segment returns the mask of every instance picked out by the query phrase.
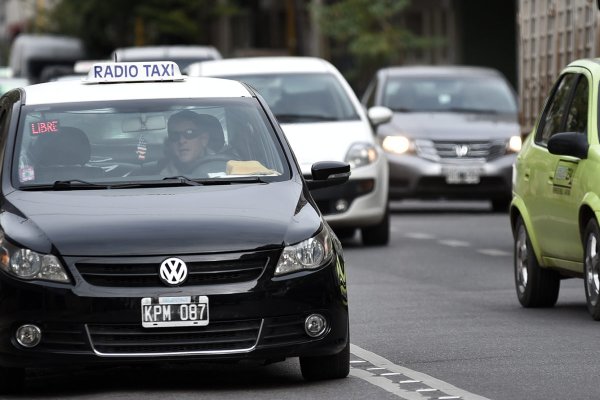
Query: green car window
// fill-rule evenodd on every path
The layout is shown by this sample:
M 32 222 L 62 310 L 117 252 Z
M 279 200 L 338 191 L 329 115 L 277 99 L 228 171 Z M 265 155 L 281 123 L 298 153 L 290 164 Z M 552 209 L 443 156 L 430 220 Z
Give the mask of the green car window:
M 573 88 L 577 81 L 578 75 L 574 74 L 565 74 L 561 79 L 545 109 L 540 122 L 535 139 L 536 143 L 545 146 L 552 135 L 561 131 L 561 128 L 564 116 L 566 103 Z
M 587 79 L 584 75 L 582 75 L 578 82 L 574 94 L 573 99 L 568 110 L 566 117 L 565 132 L 576 132 L 583 133 L 587 132 L 588 103 L 589 99 L 589 85 Z

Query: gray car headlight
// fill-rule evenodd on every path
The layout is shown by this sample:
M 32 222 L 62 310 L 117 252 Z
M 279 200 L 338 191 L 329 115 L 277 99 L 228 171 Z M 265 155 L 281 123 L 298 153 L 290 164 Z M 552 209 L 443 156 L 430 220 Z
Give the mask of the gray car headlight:
M 3 236 L 0 241 L 0 268 L 12 275 L 22 279 L 31 280 L 43 280 L 67 283 L 71 282 L 64 268 L 58 259 L 54 255 L 38 253 L 29 249 L 18 247 L 9 243 Z
M 285 247 L 279 259 L 275 272 L 275 276 L 303 270 L 311 270 L 316 269 L 326 264 L 331 258 L 333 254 L 333 247 L 331 235 L 328 229 L 324 227 L 317 235 L 296 244 Z
M 372 163 L 376 161 L 378 157 L 378 154 L 376 149 L 372 144 L 368 143 L 354 143 L 350 148 L 347 153 L 345 158 L 345 162 L 348 162 L 352 168 L 364 166 Z

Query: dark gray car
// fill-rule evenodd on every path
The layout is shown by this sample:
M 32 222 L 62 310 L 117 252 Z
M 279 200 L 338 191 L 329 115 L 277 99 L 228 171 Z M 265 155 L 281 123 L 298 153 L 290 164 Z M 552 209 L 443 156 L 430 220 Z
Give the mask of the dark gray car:
M 512 165 L 521 145 L 520 130 L 517 118 L 517 108 L 514 91 L 499 72 L 488 68 L 447 66 L 443 67 L 392 67 L 379 70 L 364 94 L 362 102 L 371 116 L 393 112 L 392 121 L 378 126 L 377 135 L 389 161 L 390 169 L 390 199 L 421 198 L 491 199 L 493 210 L 506 211 L 511 198 L 511 185 Z

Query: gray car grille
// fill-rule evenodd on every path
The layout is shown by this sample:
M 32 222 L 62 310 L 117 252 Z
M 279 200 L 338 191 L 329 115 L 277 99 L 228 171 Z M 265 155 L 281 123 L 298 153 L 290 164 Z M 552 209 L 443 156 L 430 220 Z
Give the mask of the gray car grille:
M 436 160 L 491 160 L 506 154 L 506 140 L 484 141 L 431 141 L 419 140 L 416 146 L 418 154 L 425 158 Z

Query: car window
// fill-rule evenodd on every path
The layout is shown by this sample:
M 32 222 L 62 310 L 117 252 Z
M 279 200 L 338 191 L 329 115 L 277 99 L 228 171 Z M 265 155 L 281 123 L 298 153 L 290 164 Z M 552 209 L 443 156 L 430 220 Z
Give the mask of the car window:
M 577 81 L 578 75 L 576 74 L 566 74 L 561 77 L 551 98 L 547 104 L 542 116 L 535 138 L 536 143 L 545 146 L 552 135 L 562 131 L 562 125 L 565 114 L 566 103 L 573 88 Z
M 310 73 L 308 74 L 271 74 L 227 76 L 227 78 L 239 80 L 247 83 L 254 87 L 263 97 L 280 122 L 284 123 L 291 122 L 310 122 L 355 120 L 359 118 L 354 106 L 348 97 L 343 87 L 334 75 L 325 73 Z
M 443 112 L 447 111 L 462 112 L 484 112 L 516 114 L 516 101 L 510 88 L 506 82 L 500 78 L 480 77 L 461 77 L 441 78 L 426 76 L 409 77 L 390 77 L 386 82 L 381 104 L 395 111 L 420 112 Z
M 163 100 L 92 102 L 24 107 L 18 134 L 17 155 L 13 162 L 13 178 L 18 186 L 50 183 L 67 180 L 83 180 L 87 182 L 120 182 L 158 180 L 175 175 L 183 175 L 192 179 L 220 179 L 239 175 L 263 177 L 267 180 L 279 180 L 289 175 L 289 170 L 279 141 L 256 99 L 173 99 Z M 169 166 L 183 164 L 174 156 L 187 156 L 188 148 L 179 148 L 181 142 L 199 138 L 193 129 L 183 132 L 170 132 L 167 125 L 170 117 L 185 110 L 200 116 L 206 136 L 198 162 L 188 163 L 184 174 Z
M 589 87 L 587 79 L 584 75 L 581 75 L 576 87 L 573 97 L 566 116 L 565 131 L 568 132 L 576 132 L 583 133 L 587 132 L 589 92 Z

